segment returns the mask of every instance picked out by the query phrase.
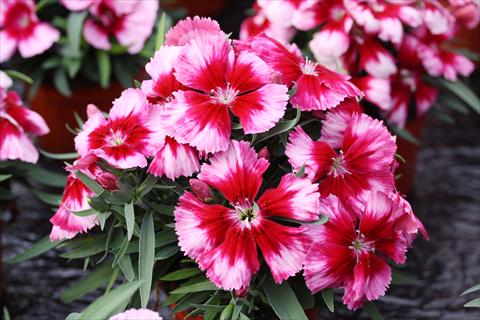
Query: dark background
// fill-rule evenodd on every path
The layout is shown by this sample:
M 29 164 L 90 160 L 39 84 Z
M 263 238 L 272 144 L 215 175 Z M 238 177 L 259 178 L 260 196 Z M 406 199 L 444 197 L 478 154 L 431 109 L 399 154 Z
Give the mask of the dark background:
M 430 243 L 419 238 L 408 254 L 408 260 L 404 271 L 419 278 L 413 284 L 392 286 L 386 297 L 381 298 L 377 305 L 385 319 L 412 319 L 459 320 L 480 319 L 480 309 L 465 309 L 461 305 L 478 296 L 474 294 L 466 297 L 459 296 L 463 290 L 480 282 L 480 117 L 472 112 L 468 115 L 450 114 L 456 121 L 454 125 L 443 123 L 431 114 L 423 132 L 422 144 L 417 165 L 415 188 L 409 199 L 416 213 L 424 223 L 431 238 Z M 59 292 L 83 276 L 82 266 L 77 263 L 69 263 L 64 259 L 58 257 L 58 252 L 51 251 L 41 257 L 15 265 L 6 265 L 4 272 L 6 283 L 6 297 L 9 311 L 13 319 L 63 319 L 68 313 L 81 311 L 96 295 L 90 295 L 66 306 L 59 299 Z M 5 226 L 2 237 L 4 260 L 28 248 L 34 242 L 50 232 L 49 219 L 53 213 L 49 207 L 39 203 L 28 190 L 14 184 L 14 191 L 19 195 L 18 202 L 20 214 L 14 222 Z M 217 17 L 226 32 L 237 32 L 245 10 L 250 7 L 251 1 L 235 1 Z M 349 312 L 337 303 L 338 309 L 333 316 L 324 307 L 318 319 L 364 319 L 362 312 Z M 480 87 L 480 77 L 476 75 L 476 88 Z M 341 296 L 336 294 L 338 301 Z

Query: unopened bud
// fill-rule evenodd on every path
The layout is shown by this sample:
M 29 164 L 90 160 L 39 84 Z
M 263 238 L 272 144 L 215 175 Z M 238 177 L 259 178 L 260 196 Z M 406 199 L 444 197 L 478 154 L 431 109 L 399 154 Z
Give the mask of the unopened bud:
M 190 179 L 189 182 L 191 189 L 192 192 L 202 201 L 206 202 L 211 199 L 213 198 L 210 188 L 207 183 L 197 179 Z
M 258 154 L 259 154 L 260 157 L 268 160 L 269 158 L 269 151 L 267 147 L 266 146 L 264 147 L 260 150 Z

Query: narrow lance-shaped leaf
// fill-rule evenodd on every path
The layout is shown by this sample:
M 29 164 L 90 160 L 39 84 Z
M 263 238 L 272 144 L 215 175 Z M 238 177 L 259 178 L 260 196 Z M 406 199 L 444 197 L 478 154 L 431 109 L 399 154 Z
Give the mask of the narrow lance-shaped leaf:
M 151 213 L 144 216 L 141 229 L 139 247 L 139 259 L 138 268 L 139 279 L 143 281 L 143 282 L 140 288 L 140 297 L 142 309 L 147 306 L 150 295 L 153 269 L 155 261 L 155 236 L 153 218 Z
M 324 301 L 330 312 L 334 312 L 334 302 L 333 289 L 329 288 L 325 288 L 327 289 L 322 290 L 321 294 Z
M 134 206 L 132 202 L 125 204 L 124 211 L 124 213 L 126 221 L 127 231 L 127 238 L 130 242 L 131 236 L 132 238 L 134 228 L 135 220 Z
M 96 300 L 85 309 L 82 313 L 79 319 L 89 320 L 94 319 L 106 319 L 121 306 L 128 302 L 133 295 L 142 283 L 142 281 L 135 281 L 137 282 L 132 282 L 122 285 L 108 293 L 104 295 Z
M 166 14 L 167 13 L 163 12 L 160 20 L 158 26 L 157 37 L 156 35 L 155 50 L 161 49 L 160 48 L 164 42 L 166 26 Z
M 10 264 L 14 263 L 18 263 L 32 258 L 42 254 L 58 246 L 63 241 L 50 241 L 49 237 L 47 236 L 35 243 L 29 248 L 22 253 L 4 261 L 6 263 Z
M 275 284 L 272 278 L 268 277 L 265 281 L 263 285 L 264 290 L 269 303 L 277 315 L 281 320 L 289 320 L 293 319 L 304 320 L 308 320 L 308 319 L 297 298 L 294 292 L 290 286 L 287 281 L 285 281 L 279 285 Z
M 102 88 L 108 88 L 110 83 L 111 69 L 111 65 L 110 58 L 107 51 L 99 50 L 97 52 L 97 61 L 99 69 L 100 84 Z

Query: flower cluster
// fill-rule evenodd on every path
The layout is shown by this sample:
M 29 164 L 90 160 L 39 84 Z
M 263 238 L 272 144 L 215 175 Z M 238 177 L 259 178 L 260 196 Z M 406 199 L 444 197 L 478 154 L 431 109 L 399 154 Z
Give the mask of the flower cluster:
M 88 10 L 91 16 L 86 19 L 83 30 L 83 36 L 87 42 L 97 49 L 110 50 L 112 45 L 109 38 L 113 37 L 117 40 L 119 44 L 128 48 L 128 52 L 132 54 L 138 53 L 143 47 L 146 40 L 152 32 L 156 18 L 156 13 L 158 9 L 158 1 L 147 1 L 137 0 L 125 2 L 119 1 L 97 0 L 61 0 L 60 2 L 68 9 L 72 11 L 77 11 Z
M 242 41 L 231 41 L 214 20 L 196 17 L 181 21 L 166 34 L 165 43 L 145 67 L 151 79 L 143 81 L 140 88 L 126 90 L 115 100 L 107 117 L 92 104 L 87 108 L 88 119 L 75 139 L 79 159 L 68 168 L 70 174 L 60 207 L 52 219 L 51 240 L 70 238 L 91 228 L 99 222 L 98 214 L 83 215 L 77 212 L 102 207 L 95 203 L 104 195 L 85 183 L 85 177 L 97 183 L 108 194 L 125 193 L 125 185 L 140 173 L 169 181 L 178 194 L 170 228 L 174 228 L 180 249 L 195 261 L 211 282 L 221 289 L 246 293 L 264 267 L 275 283 L 281 283 L 303 270 L 307 286 L 314 293 L 325 288 L 345 288 L 344 302 L 351 310 L 384 294 L 391 280 L 390 260 L 398 264 L 406 262 L 405 254 L 419 230 L 427 235 L 407 202 L 395 191 L 394 172 L 396 142 L 382 122 L 362 113 L 358 100 L 363 94 L 349 78 L 303 56 L 295 45 L 286 46 L 265 34 Z M 149 212 L 149 201 L 142 202 L 146 187 L 144 182 L 141 187 L 122 197 L 141 205 L 142 210 Z M 105 196 L 113 208 L 119 203 Z M 294 113 L 298 115 L 292 120 L 286 120 Z M 321 216 L 329 220 L 321 225 Z
M 2 7 L 0 10 L 0 41 L 2 48 L 0 51 L 0 63 L 7 61 L 13 56 L 17 48 L 23 58 L 28 58 L 42 53 L 50 48 L 60 37 L 60 32 L 56 29 L 46 22 L 40 21 L 37 16 L 35 10 L 35 4 L 33 0 L 6 0 L 2 2 Z
M 7 89 L 12 85 L 12 81 L 4 72 L 0 71 L 0 161 L 11 160 L 19 160 L 31 163 L 36 163 L 39 156 L 38 151 L 31 140 L 32 136 L 40 136 L 48 133 L 49 129 L 43 118 L 37 113 L 25 107 L 21 99 L 17 93 Z
M 241 39 L 251 39 L 263 32 L 285 43 L 290 42 L 298 31 L 311 31 L 313 34 L 308 46 L 317 61 L 329 67 L 352 75 L 354 83 L 365 92 L 365 100 L 377 106 L 385 119 L 399 127 L 404 127 L 408 117 L 409 106 L 413 101 L 416 106 L 415 116 L 420 116 L 430 109 L 437 97 L 438 92 L 436 88 L 424 81 L 424 76 L 441 77 L 454 82 L 460 76 L 468 76 L 474 69 L 474 64 L 466 57 L 448 48 L 447 44 L 461 27 L 473 28 L 478 24 L 480 17 L 479 2 L 472 0 L 459 1 L 451 0 L 446 4 L 437 0 L 417 1 L 390 1 L 386 0 L 364 1 L 335 0 L 329 1 L 269 1 L 257 0 L 254 8 L 255 14 L 244 21 L 241 30 Z

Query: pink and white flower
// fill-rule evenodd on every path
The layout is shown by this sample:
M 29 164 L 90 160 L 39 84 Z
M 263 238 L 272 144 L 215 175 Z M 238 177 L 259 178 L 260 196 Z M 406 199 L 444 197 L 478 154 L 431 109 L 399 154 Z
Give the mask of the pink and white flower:
M 377 191 L 369 194 L 363 210 L 360 215 L 350 211 L 336 196 L 329 196 L 321 201 L 320 210 L 329 217 L 329 221 L 321 226 L 312 226 L 311 235 L 315 242 L 309 250 L 305 263 L 304 274 L 307 286 L 314 294 L 326 288 L 344 287 L 343 301 L 349 308 L 354 310 L 362 306 L 364 302 L 374 300 L 384 295 L 391 281 L 391 269 L 387 262 L 388 258 L 399 264 L 403 264 L 406 259 L 405 254 L 408 246 L 408 242 L 404 235 L 404 224 L 405 212 L 404 208 L 386 194 Z
M 381 109 L 386 110 L 392 109 L 391 108 L 392 101 L 391 96 L 391 84 L 390 79 L 378 78 L 371 76 L 364 76 L 353 81 L 356 86 L 365 93 L 364 99 L 374 104 Z
M 271 70 L 265 62 L 251 52 L 242 52 L 235 54 L 234 49 L 224 37 L 194 38 L 183 47 L 179 57 L 174 64 L 176 80 L 191 90 L 180 90 L 173 93 L 173 99 L 165 105 L 164 120 L 168 133 L 181 143 L 187 143 L 201 151 L 210 152 L 216 152 L 228 148 L 231 129 L 231 122 L 229 110 L 238 117 L 245 134 L 259 133 L 269 130 L 284 114 L 288 100 L 287 87 L 283 85 L 270 83 Z
M 119 313 L 109 318 L 111 319 L 108 320 L 162 320 L 162 316 L 161 318 L 158 313 L 148 309 L 129 309 L 124 312 L 120 313 Z
M 49 129 L 43 118 L 37 113 L 25 107 L 17 93 L 13 91 L 7 92 L 4 88 L 0 88 L 0 160 L 20 160 L 25 162 L 36 163 L 39 156 L 37 149 L 32 143 L 31 136 L 40 136 L 48 133 Z
M 83 31 L 83 35 L 86 41 L 96 48 L 108 51 L 111 47 L 110 37 L 115 37 L 118 42 L 123 46 L 127 47 L 130 54 L 135 54 L 141 51 L 145 42 L 152 33 L 157 15 L 158 7 L 158 1 L 153 1 L 131 0 L 127 2 L 120 0 L 61 0 L 62 4 L 71 11 L 89 10 L 91 16 L 86 19 Z
M 193 19 L 189 17 L 180 21 L 166 33 L 165 38 L 165 45 L 172 46 L 183 46 L 187 44 L 191 40 L 195 38 L 204 38 L 208 36 L 218 37 L 222 37 L 226 39 L 226 34 L 221 30 L 219 25 L 216 21 L 209 18 L 205 18 L 196 16 Z
M 455 24 L 455 17 L 444 7 L 437 1 L 426 1 L 423 3 L 422 14 L 425 26 L 432 35 L 450 35 L 453 33 Z
M 49 24 L 39 20 L 35 13 L 35 3 L 31 0 L 2 0 L 2 7 L 0 10 L 0 41 L 1 45 L 0 56 L 0 63 L 7 61 L 13 56 L 17 48 L 23 58 L 29 58 L 42 53 L 49 49 L 60 37 L 60 32 Z
M 456 22 L 469 29 L 473 29 L 479 24 L 480 20 L 480 3 L 475 0 L 449 0 L 452 12 L 456 19 Z
M 317 63 L 303 57 L 296 46 L 286 47 L 279 42 L 265 35 L 261 35 L 251 40 L 250 49 L 256 53 L 274 70 L 280 74 L 282 83 L 289 85 L 294 85 L 296 91 L 290 101 L 294 106 L 298 106 L 302 111 L 321 110 L 327 110 L 335 107 L 346 98 L 352 98 L 359 97 L 363 95 L 361 91 L 349 81 L 349 76 L 337 73 L 322 66 Z
M 13 84 L 13 82 L 11 78 L 4 72 L 0 70 L 0 89 L 6 90 L 6 89 L 10 88 Z
M 460 54 L 445 50 L 434 44 L 427 46 L 423 46 L 421 51 L 419 51 L 419 55 L 425 68 L 431 76 L 437 77 L 442 76 L 446 79 L 452 81 L 456 81 L 459 75 L 464 76 L 469 76 L 474 71 L 475 67 L 474 63 L 464 56 Z
M 335 195 L 347 203 L 360 209 L 370 191 L 377 190 L 388 192 L 394 191 L 394 178 L 390 168 L 396 149 L 395 137 L 390 134 L 382 122 L 375 120 L 364 114 L 350 112 L 351 116 L 348 120 L 349 111 L 340 110 L 345 113 L 340 118 L 345 119 L 337 124 L 324 127 L 322 136 L 330 137 L 328 141 L 334 141 L 333 145 L 323 141 L 315 141 L 307 135 L 301 127 L 297 127 L 290 135 L 285 153 L 288 157 L 290 163 L 296 171 L 305 165 L 305 172 L 311 180 L 315 182 L 319 181 L 319 190 L 322 196 Z M 341 129 L 344 129 L 341 142 L 333 137 L 340 137 Z M 326 123 L 339 117 L 333 117 L 325 119 Z M 334 149 L 340 147 L 339 152 Z
M 175 211 L 175 228 L 179 238 L 179 245 L 186 254 L 197 261 L 202 270 L 205 270 L 208 277 L 214 284 L 226 290 L 248 288 L 252 277 L 260 267 L 257 250 L 258 245 L 275 281 L 279 283 L 293 275 L 301 269 L 309 243 L 306 240 L 304 227 L 295 227 L 283 225 L 271 219 L 277 217 L 303 221 L 315 221 L 318 217 L 318 199 L 317 186 L 305 178 L 298 178 L 291 174 L 285 175 L 277 188 L 267 190 L 257 199 L 262 180 L 262 176 L 269 164 L 267 160 L 258 156 L 247 142 L 231 141 L 227 150 L 216 154 L 210 159 L 210 164 L 203 164 L 198 178 L 212 188 L 217 189 L 228 202 L 228 207 L 218 204 L 208 204 L 203 202 L 190 192 L 186 192 L 180 199 Z
M 367 34 L 377 34 L 380 39 L 384 41 L 390 41 L 393 43 L 400 43 L 403 36 L 403 24 L 413 27 L 417 27 L 421 24 L 422 20 L 421 14 L 418 9 L 413 6 L 411 2 L 405 1 L 396 3 L 392 1 L 382 1 L 376 0 L 372 1 L 364 0 L 359 1 L 344 1 L 344 6 L 358 25 L 362 27 Z
M 95 194 L 87 187 L 72 172 L 68 177 L 60 205 L 55 214 L 50 220 L 53 226 L 50 235 L 50 239 L 53 241 L 65 239 L 70 239 L 74 237 L 79 233 L 85 232 L 94 227 L 98 222 L 97 215 L 84 216 L 84 217 L 75 215 L 74 212 L 90 209 L 90 205 L 87 200 Z
M 174 74 L 175 70 L 173 65 L 178 58 L 182 47 L 176 46 L 165 45 L 160 48 L 146 65 L 145 68 L 146 72 L 150 75 L 151 79 L 143 81 L 141 88 L 144 93 L 152 103 L 162 104 L 171 100 L 173 92 L 184 88 L 181 83 L 177 81 Z
M 75 137 L 75 146 L 80 156 L 92 153 L 114 167 L 125 169 L 137 167 L 144 167 L 148 164 L 146 159 L 152 152 L 152 148 L 155 144 L 151 139 L 152 133 L 148 126 L 150 109 L 150 105 L 145 96 L 139 89 L 128 89 L 123 92 L 121 96 L 113 102 L 113 106 L 110 111 L 108 119 L 93 105 L 89 105 L 89 118 L 84 125 L 82 131 Z

